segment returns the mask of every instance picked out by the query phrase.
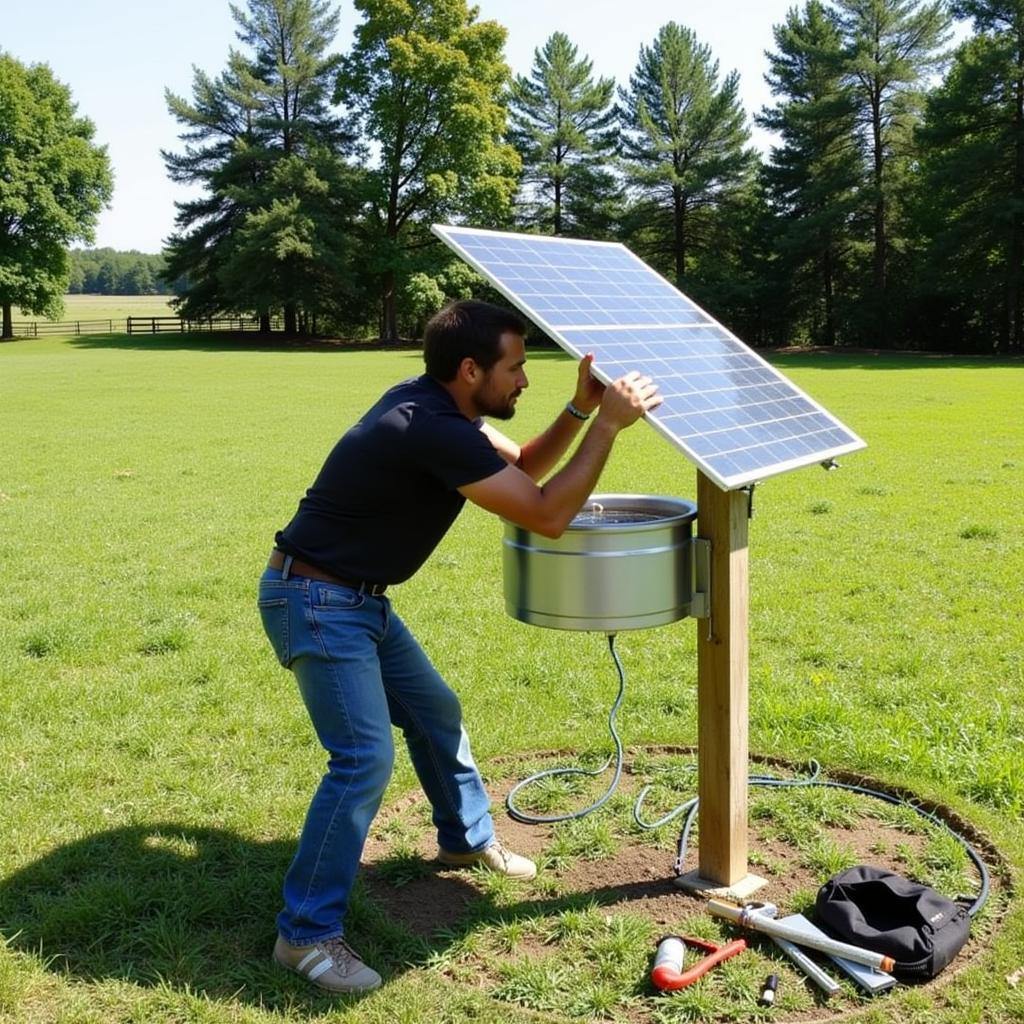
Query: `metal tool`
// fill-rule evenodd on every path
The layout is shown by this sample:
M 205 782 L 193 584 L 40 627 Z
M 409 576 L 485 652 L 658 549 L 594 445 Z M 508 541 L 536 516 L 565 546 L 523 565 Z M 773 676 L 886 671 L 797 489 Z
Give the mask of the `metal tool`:
M 841 985 L 837 982 L 802 950 L 791 941 L 777 936 L 772 936 L 773 941 L 811 981 L 815 983 L 827 997 L 837 994 L 841 989 Z M 777 907 L 770 903 L 747 903 L 743 909 L 749 913 L 759 913 L 774 919 L 777 914 Z
M 661 991 L 675 991 L 691 985 L 718 964 L 738 954 L 748 947 L 744 939 L 733 940 L 722 947 L 698 938 L 670 935 L 664 937 L 659 943 L 651 975 L 652 984 Z M 708 955 L 685 970 L 683 966 L 686 946 L 702 950 Z
M 805 931 L 775 920 L 752 906 L 750 910 L 724 901 L 710 900 L 707 909 L 713 915 L 730 921 L 742 927 L 761 932 L 772 937 L 779 937 L 828 954 L 842 957 L 848 960 L 891 973 L 896 963 L 891 957 L 822 936 L 809 936 Z
M 892 975 L 836 955 L 828 953 L 829 959 L 870 995 L 877 994 L 896 985 L 896 980 Z M 802 915 L 796 914 L 781 919 L 779 923 L 796 928 L 810 936 L 826 937 L 819 928 Z M 799 940 L 807 944 L 807 940 Z M 780 943 L 778 938 L 773 940 Z

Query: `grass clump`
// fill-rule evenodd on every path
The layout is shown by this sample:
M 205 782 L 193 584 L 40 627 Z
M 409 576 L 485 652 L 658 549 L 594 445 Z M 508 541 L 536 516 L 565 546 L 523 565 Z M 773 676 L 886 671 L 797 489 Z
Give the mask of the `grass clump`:
M 554 956 L 537 960 L 528 959 L 498 964 L 498 970 L 501 980 L 493 992 L 494 998 L 518 1004 L 535 1011 L 556 1010 L 563 1008 L 566 1001 L 565 993 L 570 971 L 569 965 Z
M 619 841 L 609 817 L 596 813 L 583 818 L 560 823 L 555 828 L 553 839 L 546 852 L 546 861 L 550 866 L 564 868 L 575 859 L 599 860 L 613 855 L 618 847 Z
M 993 540 L 997 539 L 999 535 L 998 530 L 991 527 L 975 523 L 961 528 L 958 532 L 958 538 L 966 540 Z

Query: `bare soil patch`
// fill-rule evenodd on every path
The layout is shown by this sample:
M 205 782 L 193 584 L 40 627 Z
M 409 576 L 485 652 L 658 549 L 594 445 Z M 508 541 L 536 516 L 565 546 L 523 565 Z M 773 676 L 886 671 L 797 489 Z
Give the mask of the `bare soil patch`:
M 495 998 L 495 1019 L 500 1019 L 502 1000 L 542 1011 L 552 1020 L 619 1020 L 642 1024 L 678 1021 L 836 1020 L 869 1006 L 873 1000 L 845 981 L 842 992 L 828 1000 L 765 937 L 739 931 L 705 913 L 705 900 L 675 886 L 673 866 L 681 818 L 651 833 L 634 826 L 630 807 L 642 785 L 665 778 L 658 772 L 692 764 L 692 752 L 660 749 L 630 753 L 618 795 L 604 808 L 577 824 L 528 826 L 503 814 L 506 794 L 517 781 L 537 768 L 572 763 L 571 756 L 530 757 L 529 767 L 512 759 L 496 768 L 489 780 L 499 838 L 509 847 L 536 860 L 541 869 L 535 882 L 516 884 L 475 871 L 452 871 L 431 863 L 437 850 L 428 805 L 421 793 L 410 794 L 381 811 L 364 853 L 363 890 L 368 906 L 419 943 L 424 955 L 412 967 L 440 972 L 447 980 L 483 991 Z M 952 897 L 977 895 L 978 873 L 943 831 L 909 809 L 832 789 L 750 789 L 750 868 L 769 882 L 754 898 L 776 904 L 780 916 L 799 912 L 813 918 L 813 894 L 825 879 L 848 864 L 867 863 L 920 879 Z M 751 948 L 678 994 L 657 993 L 648 978 L 658 938 L 669 933 L 698 935 L 719 943 L 743 935 Z M 991 874 L 991 895 L 959 957 L 933 982 L 913 988 L 938 991 L 984 950 L 1010 898 L 1010 876 L 996 850 L 972 826 L 940 808 L 930 809 L 969 840 L 985 860 Z M 780 975 L 779 997 L 772 1011 L 757 1006 L 761 982 L 769 972 Z M 610 772 L 564 800 L 566 810 L 585 805 L 610 779 Z M 694 794 L 661 792 L 657 805 L 644 809 L 648 819 Z M 698 836 L 694 830 L 684 869 L 696 869 Z M 898 998 L 903 984 L 873 1002 Z M 644 763 L 640 772 L 628 768 L 633 756 Z M 768 766 L 768 771 L 785 777 L 792 772 Z M 857 783 L 885 790 L 867 779 Z

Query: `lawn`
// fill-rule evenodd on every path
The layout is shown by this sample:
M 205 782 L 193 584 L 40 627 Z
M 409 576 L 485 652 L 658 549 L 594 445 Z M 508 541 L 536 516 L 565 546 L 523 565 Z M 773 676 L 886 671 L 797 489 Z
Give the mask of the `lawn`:
M 608 997 L 572 1006 L 521 999 L 529 971 L 495 970 L 496 988 L 446 969 L 452 959 L 364 909 L 353 917 L 353 940 L 387 976 L 383 990 L 353 1007 L 312 995 L 269 965 L 277 889 L 322 761 L 290 680 L 271 656 L 254 610 L 255 582 L 273 540 L 336 438 L 391 381 L 420 371 L 418 353 L 249 347 L 195 338 L 140 340 L 103 336 L 0 344 L 0 807 L 0 1021 L 336 1021 L 738 1020 L 723 1002 L 658 1003 L 643 986 L 650 935 L 625 917 L 594 942 L 628 946 L 638 989 L 619 1003 L 612 974 Z M 1024 644 L 1020 616 L 1024 589 L 1024 364 L 977 360 L 845 355 L 779 355 L 775 364 L 870 443 L 831 474 L 813 467 L 767 481 L 755 490 L 751 536 L 751 751 L 867 775 L 948 805 L 990 836 L 1017 876 L 1024 863 Z M 469 507 L 423 571 L 394 592 L 393 602 L 461 696 L 477 759 L 496 778 L 508 753 L 603 749 L 614 685 L 603 637 L 530 628 L 505 616 L 501 595 L 500 523 Z M 629 682 L 619 726 L 627 747 L 694 743 L 695 625 L 687 622 L 619 636 Z M 1024 1015 L 1024 987 L 1004 980 L 1024 963 L 1024 915 L 1013 901 L 987 952 L 945 985 L 901 992 L 864 1008 L 863 1020 L 1008 1024 Z M 695 496 L 694 470 L 655 433 L 640 424 L 621 438 L 601 483 L 604 490 Z M 532 383 L 509 430 L 522 438 L 543 427 L 571 393 L 573 370 L 562 355 L 539 351 L 527 364 Z M 388 801 L 413 791 L 413 774 L 401 753 Z M 504 956 L 512 942 L 491 919 L 482 946 Z M 671 872 L 672 828 L 650 855 Z
M 173 296 L 167 295 L 143 295 L 133 296 L 78 294 L 68 294 L 63 297 L 64 307 L 61 322 L 107 320 L 122 321 L 113 325 L 115 330 L 124 330 L 126 317 L 177 316 L 169 304 Z M 45 323 L 44 319 L 15 311 L 15 321 L 39 321 L 40 325 Z

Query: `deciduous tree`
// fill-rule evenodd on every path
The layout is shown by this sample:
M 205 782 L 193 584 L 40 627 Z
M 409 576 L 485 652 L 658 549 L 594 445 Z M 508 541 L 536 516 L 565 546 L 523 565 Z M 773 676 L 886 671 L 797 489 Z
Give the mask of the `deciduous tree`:
M 105 147 L 94 144 L 94 125 L 86 117 L 79 116 L 68 87 L 57 80 L 47 65 L 26 66 L 11 56 L 0 51 L 0 305 L 2 309 L 1 338 L 13 337 L 13 307 L 56 319 L 63 310 L 62 298 L 70 279 L 69 245 L 76 240 L 91 241 L 98 213 L 112 196 L 112 177 Z
M 510 75 L 502 57 L 506 30 L 493 21 L 476 22 L 477 8 L 469 8 L 464 0 L 355 0 L 355 8 L 363 15 L 352 51 L 346 56 L 334 96 L 350 110 L 354 127 L 362 132 L 378 154 L 371 177 L 367 259 L 377 274 L 381 296 L 380 336 L 391 341 L 398 339 L 400 294 L 408 274 L 419 270 L 419 252 L 433 243 L 426 229 L 430 221 L 472 217 L 490 224 L 502 223 L 508 216 L 519 169 L 518 155 L 504 139 L 506 124 L 505 90 Z

